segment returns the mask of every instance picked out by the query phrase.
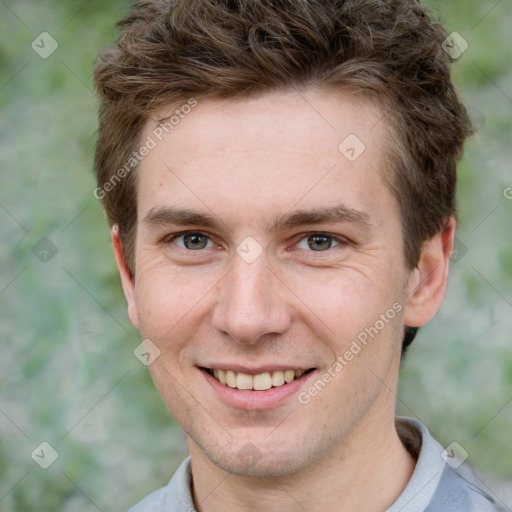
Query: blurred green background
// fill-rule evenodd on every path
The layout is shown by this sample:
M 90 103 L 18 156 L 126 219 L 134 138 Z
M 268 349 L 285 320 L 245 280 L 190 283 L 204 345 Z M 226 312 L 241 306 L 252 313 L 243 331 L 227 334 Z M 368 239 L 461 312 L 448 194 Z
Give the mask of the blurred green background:
M 141 339 L 128 322 L 110 245 L 108 228 L 99 202 L 93 196 L 92 162 L 98 104 L 92 90 L 92 67 L 98 50 L 115 39 L 115 22 L 129 9 L 128 1 L 72 0 L 0 0 L 0 224 L 1 228 L 0 333 L 4 356 L 0 358 L 0 512 L 125 510 L 148 492 L 166 483 L 186 453 L 184 437 L 160 400 L 143 365 L 132 354 Z M 457 0 L 428 2 L 450 32 L 457 31 L 469 44 L 454 68 L 455 81 L 479 132 L 469 143 L 459 171 L 460 224 L 457 250 L 445 303 L 432 322 L 422 329 L 404 361 L 397 405 L 399 414 L 420 417 L 444 446 L 456 440 L 467 452 L 488 490 L 511 505 L 512 457 L 512 254 L 511 239 L 512 187 L 512 151 L 511 136 L 512 80 L 511 58 L 512 4 L 508 1 Z M 47 470 L 35 464 L 42 440 L 52 444 L 59 456 Z M 40 54 L 51 49 L 51 39 L 37 36 L 47 31 L 59 46 L 50 57 L 41 58 L 31 46 L 34 40 Z

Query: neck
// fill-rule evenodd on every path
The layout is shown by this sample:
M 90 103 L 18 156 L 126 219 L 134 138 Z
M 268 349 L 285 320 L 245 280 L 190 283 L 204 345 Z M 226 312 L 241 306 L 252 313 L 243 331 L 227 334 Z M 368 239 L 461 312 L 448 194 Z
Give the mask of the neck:
M 228 473 L 213 465 L 195 443 L 189 440 L 196 507 L 199 512 L 210 512 L 223 509 L 229 512 L 291 512 L 301 508 L 305 510 L 320 510 L 328 512 L 384 511 L 394 503 L 408 483 L 414 469 L 415 462 L 398 437 L 394 423 L 393 410 L 390 414 L 364 417 L 340 446 L 300 472 L 282 478 L 252 478 Z

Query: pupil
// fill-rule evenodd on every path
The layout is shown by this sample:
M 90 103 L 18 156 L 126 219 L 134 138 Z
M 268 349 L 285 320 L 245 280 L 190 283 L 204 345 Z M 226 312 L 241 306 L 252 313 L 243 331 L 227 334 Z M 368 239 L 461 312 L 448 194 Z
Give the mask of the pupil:
M 184 243 L 187 248 L 194 249 L 201 249 L 205 247 L 207 243 L 206 238 L 204 235 L 198 233 L 186 234 L 184 238 Z
M 308 244 L 311 249 L 316 251 L 321 250 L 329 249 L 332 244 L 332 240 L 328 237 L 319 235 L 315 235 L 308 238 Z

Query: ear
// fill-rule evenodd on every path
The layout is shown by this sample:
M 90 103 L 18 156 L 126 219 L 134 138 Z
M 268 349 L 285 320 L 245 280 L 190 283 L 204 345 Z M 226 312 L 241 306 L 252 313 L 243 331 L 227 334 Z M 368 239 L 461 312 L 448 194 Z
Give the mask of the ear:
M 135 296 L 135 288 L 133 279 L 125 261 L 123 243 L 120 236 L 117 224 L 112 226 L 111 235 L 115 257 L 124 293 L 128 307 L 128 315 L 131 322 L 136 328 L 139 328 L 139 324 Z
M 432 318 L 439 308 L 444 297 L 447 286 L 449 263 L 454 246 L 456 220 L 451 216 L 446 223 L 442 231 L 423 244 L 419 263 L 411 273 L 411 277 L 408 286 L 408 299 L 404 315 L 404 325 L 412 327 L 418 327 L 425 324 Z

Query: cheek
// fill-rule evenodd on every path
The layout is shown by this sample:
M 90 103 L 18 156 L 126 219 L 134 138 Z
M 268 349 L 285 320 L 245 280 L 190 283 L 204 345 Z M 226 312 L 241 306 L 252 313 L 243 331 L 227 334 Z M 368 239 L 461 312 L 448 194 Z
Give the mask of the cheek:
M 402 295 L 399 291 L 398 278 L 393 281 L 379 277 L 385 273 L 369 275 L 355 269 L 336 269 L 322 275 L 314 274 L 307 276 L 298 277 L 295 281 L 294 291 L 310 312 L 307 316 L 315 318 L 324 323 L 331 335 L 336 337 L 336 343 L 350 340 L 367 327 L 374 325 L 381 315 L 392 309 L 388 316 L 396 317 L 398 307 L 393 308 L 393 303 L 401 301 Z
M 154 263 L 140 266 L 135 285 L 135 294 L 140 325 L 141 335 L 157 340 L 168 339 L 177 340 L 187 338 L 187 332 L 191 327 L 199 324 L 198 318 L 204 315 L 209 293 L 215 283 L 212 273 L 207 274 L 203 272 L 172 268 L 167 264 Z

